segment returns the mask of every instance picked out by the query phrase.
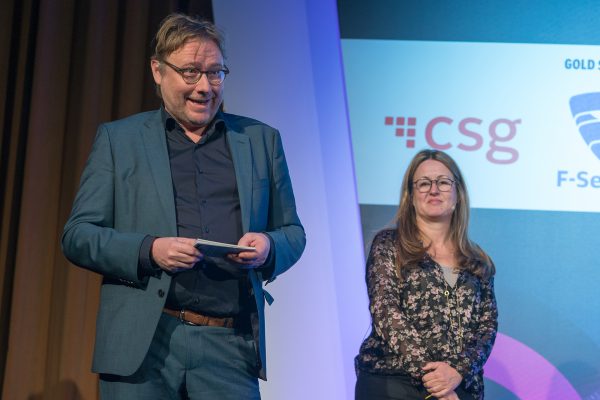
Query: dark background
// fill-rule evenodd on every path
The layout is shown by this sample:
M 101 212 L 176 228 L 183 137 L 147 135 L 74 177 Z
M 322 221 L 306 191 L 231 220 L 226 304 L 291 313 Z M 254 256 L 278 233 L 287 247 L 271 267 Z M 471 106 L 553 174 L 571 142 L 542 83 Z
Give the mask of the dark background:
M 69 213 L 82 169 L 99 123 L 123 117 L 138 112 L 157 108 L 159 104 L 149 68 L 149 59 L 152 53 L 150 42 L 161 20 L 171 12 L 180 11 L 212 20 L 212 5 L 210 0 L 169 1 L 153 0 L 60 0 L 2 0 L 0 5 L 0 122 L 2 129 L 0 147 L 0 399 L 49 399 L 72 400 L 97 398 L 97 377 L 90 370 L 100 277 L 70 266 L 61 254 L 59 240 L 63 225 Z

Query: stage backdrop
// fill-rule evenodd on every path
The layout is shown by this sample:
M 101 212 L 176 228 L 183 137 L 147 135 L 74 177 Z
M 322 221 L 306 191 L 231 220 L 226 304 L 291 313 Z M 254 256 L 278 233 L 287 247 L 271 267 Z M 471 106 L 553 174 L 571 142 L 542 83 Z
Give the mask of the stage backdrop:
M 214 3 L 215 21 L 226 30 L 229 52 L 225 102 L 228 110 L 258 118 L 281 129 L 300 214 L 308 235 L 307 251 L 298 264 L 267 287 L 277 300 L 267 311 L 269 381 L 261 385 L 264 400 L 352 399 L 355 379 L 352 360 L 369 329 L 368 303 L 364 280 L 364 245 L 376 231 L 390 222 L 398 202 L 400 179 L 408 161 L 417 150 L 426 147 L 443 148 L 459 161 L 467 178 L 473 202 L 472 235 L 493 257 L 498 269 L 496 286 L 500 312 L 500 334 L 492 357 L 486 366 L 488 399 L 600 399 L 600 302 L 597 296 L 599 282 L 600 160 L 597 156 L 595 123 L 600 107 L 594 105 L 594 93 L 600 92 L 599 9 L 590 2 L 523 1 L 519 2 L 473 2 L 467 7 L 458 2 L 343 1 L 336 5 L 334 0 L 263 0 L 259 2 L 231 0 Z
M 369 243 L 375 232 L 390 223 L 397 207 L 402 176 L 412 156 L 423 147 L 444 150 L 457 160 L 466 178 L 473 208 L 470 234 L 491 256 L 497 265 L 496 290 L 499 308 L 499 332 L 493 353 L 485 368 L 487 398 L 494 399 L 600 399 L 600 319 L 598 291 L 600 278 L 600 12 L 596 2 L 587 1 L 466 2 L 414 1 L 370 2 L 347 0 L 338 2 L 343 55 L 358 195 L 365 245 Z
M 265 288 L 275 297 L 275 302 L 266 310 L 267 336 L 268 381 L 260 383 L 263 400 L 352 399 L 355 380 L 353 361 L 361 341 L 369 327 L 368 306 L 363 274 L 364 258 L 346 107 L 336 4 L 334 0 L 229 0 L 213 2 L 216 23 L 225 30 L 228 53 L 227 63 L 231 71 L 225 83 L 225 106 L 228 111 L 260 119 L 280 129 L 296 197 L 299 214 L 307 234 L 307 247 L 299 263 Z

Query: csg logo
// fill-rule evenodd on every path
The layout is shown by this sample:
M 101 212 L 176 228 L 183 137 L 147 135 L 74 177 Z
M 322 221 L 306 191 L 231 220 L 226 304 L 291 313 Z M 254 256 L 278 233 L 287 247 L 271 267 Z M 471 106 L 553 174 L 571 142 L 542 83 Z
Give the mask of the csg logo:
M 445 116 L 441 116 L 429 120 L 425 126 L 424 133 L 424 139 L 428 147 L 439 150 L 447 150 L 454 147 L 464 151 L 477 151 L 487 146 L 486 157 L 489 162 L 496 164 L 513 164 L 520 158 L 517 149 L 507 146 L 517 134 L 517 128 L 522 119 L 511 120 L 506 118 L 499 118 L 492 121 L 488 124 L 481 119 L 472 117 L 467 117 L 457 121 Z M 396 117 L 386 116 L 383 123 L 387 126 L 396 126 L 395 136 L 406 138 L 406 148 L 414 148 L 417 140 L 417 117 Z

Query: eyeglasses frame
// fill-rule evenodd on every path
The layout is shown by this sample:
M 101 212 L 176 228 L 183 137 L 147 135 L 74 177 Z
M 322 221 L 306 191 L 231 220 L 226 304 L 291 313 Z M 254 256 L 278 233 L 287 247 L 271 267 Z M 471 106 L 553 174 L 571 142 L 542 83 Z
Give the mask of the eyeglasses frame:
M 440 192 L 442 192 L 446 193 L 451 191 L 453 186 L 456 184 L 456 180 L 454 180 L 448 177 L 439 177 L 436 179 L 431 179 L 427 178 L 423 177 L 425 178 L 420 178 L 414 181 L 412 181 L 416 191 L 420 193 L 429 193 L 433 187 L 434 182 Z M 420 181 L 428 181 L 430 182 L 430 186 L 428 190 L 426 191 L 422 191 L 417 187 L 417 183 Z M 447 180 L 451 182 L 449 190 L 442 190 L 438 184 L 439 179 L 440 180 Z
M 216 86 L 222 84 L 226 77 L 230 72 L 227 66 L 223 65 L 223 68 L 216 71 L 206 71 L 198 70 L 200 73 L 197 80 L 193 82 L 188 82 L 184 76 L 184 71 L 192 68 L 181 68 L 176 66 L 165 60 L 160 60 L 159 62 L 164 64 L 168 66 L 180 75 L 183 80 L 186 84 L 193 85 L 197 84 L 199 82 L 203 75 L 206 75 L 208 81 L 211 85 Z M 224 74 L 223 78 L 219 83 L 214 83 L 209 79 L 207 73 L 209 72 L 223 72 Z

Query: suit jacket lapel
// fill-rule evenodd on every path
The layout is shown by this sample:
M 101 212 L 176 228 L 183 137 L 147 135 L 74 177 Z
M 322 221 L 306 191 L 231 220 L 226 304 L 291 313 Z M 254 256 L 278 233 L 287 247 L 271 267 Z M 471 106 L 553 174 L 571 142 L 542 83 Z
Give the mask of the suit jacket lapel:
M 231 130 L 228 128 L 226 134 L 233 161 L 238 189 L 242 220 L 243 233 L 249 232 L 251 228 L 251 221 L 250 221 L 252 202 L 252 195 L 253 169 L 251 147 L 248 137 Z
M 154 179 L 160 201 L 163 207 L 163 212 L 169 222 L 169 234 L 173 236 L 177 235 L 174 195 L 173 195 L 171 171 L 164 126 L 161 120 L 161 112 L 159 110 L 151 116 L 141 129 L 151 173 Z
M 253 230 L 251 218 L 252 214 L 253 173 L 254 169 L 252 152 L 249 137 L 239 133 L 235 130 L 235 125 L 226 125 L 227 127 L 226 135 L 233 161 L 238 189 L 241 211 L 243 232 L 246 233 Z M 262 288 L 262 278 L 257 270 L 251 269 L 248 272 L 254 295 L 257 306 L 258 322 L 258 326 L 253 324 L 253 331 L 255 338 L 258 342 L 258 350 L 261 362 L 261 368 L 259 372 L 259 377 L 266 380 L 265 324 L 264 311 L 264 292 Z M 268 298 L 272 301 L 270 294 Z

